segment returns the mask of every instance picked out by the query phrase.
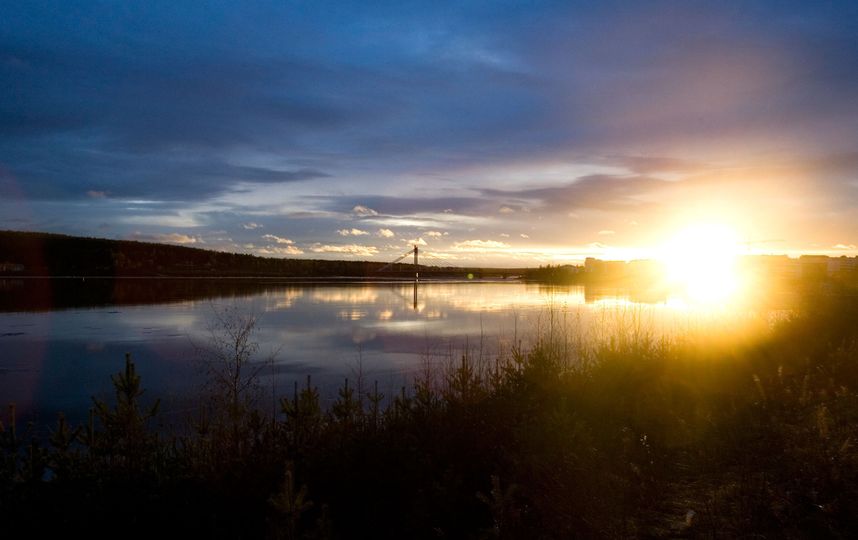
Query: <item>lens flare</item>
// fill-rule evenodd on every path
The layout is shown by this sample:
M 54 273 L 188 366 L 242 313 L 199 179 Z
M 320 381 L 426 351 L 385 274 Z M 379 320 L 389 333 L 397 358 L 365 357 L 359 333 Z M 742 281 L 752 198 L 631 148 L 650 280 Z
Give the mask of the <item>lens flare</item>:
M 703 303 L 719 303 L 733 300 L 739 291 L 741 283 L 737 265 L 737 258 L 741 250 L 738 234 L 731 228 L 721 224 L 696 224 L 687 227 L 679 232 L 662 247 L 661 258 L 665 266 L 665 275 L 668 285 L 679 288 L 691 301 Z

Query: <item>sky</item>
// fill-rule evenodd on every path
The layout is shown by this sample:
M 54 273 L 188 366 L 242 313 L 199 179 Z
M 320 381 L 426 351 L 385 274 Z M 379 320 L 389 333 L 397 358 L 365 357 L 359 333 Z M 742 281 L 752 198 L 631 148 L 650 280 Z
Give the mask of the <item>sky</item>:
M 276 257 L 391 260 L 419 244 L 422 262 L 448 265 L 523 266 L 580 261 L 589 256 L 624 259 L 646 257 L 669 236 L 696 222 L 727 224 L 749 253 L 857 255 L 858 231 L 858 2 L 721 1 L 717 2 L 502 2 L 431 1 L 117 2 L 7 0 L 0 4 L 0 228 L 162 242 Z

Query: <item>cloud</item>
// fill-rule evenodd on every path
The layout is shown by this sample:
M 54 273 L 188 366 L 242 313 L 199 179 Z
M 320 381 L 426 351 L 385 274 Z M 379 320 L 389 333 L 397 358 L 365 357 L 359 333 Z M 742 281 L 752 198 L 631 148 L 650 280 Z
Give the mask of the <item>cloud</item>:
M 458 251 L 481 252 L 485 252 L 503 250 L 508 250 L 511 246 L 503 242 L 488 240 L 482 240 L 476 239 L 453 243 L 452 249 Z
M 352 214 L 359 217 L 370 217 L 379 215 L 377 211 L 362 205 L 355 205 L 352 209 Z
M 489 188 L 482 190 L 485 196 L 524 199 L 539 203 L 544 210 L 568 214 L 571 209 L 626 210 L 631 207 L 649 204 L 643 197 L 659 189 L 672 186 L 674 183 L 659 179 L 637 175 L 618 175 L 599 174 L 583 176 L 563 185 L 513 190 L 500 190 Z
M 839 250 L 853 251 L 857 249 L 855 244 L 845 244 L 839 243 L 831 247 L 834 249 Z
M 332 253 L 368 257 L 373 256 L 378 254 L 378 247 L 353 244 L 347 245 L 330 245 L 314 244 L 309 250 L 315 253 Z
M 246 229 L 247 230 L 253 230 L 263 228 L 263 225 L 253 222 L 250 222 L 242 224 L 242 228 Z
M 341 229 L 336 232 L 341 236 L 358 236 L 369 235 L 370 233 L 366 231 L 354 228 L 350 229 Z
M 294 244 L 293 240 L 287 238 L 281 237 L 271 234 L 265 234 L 261 238 L 280 244 Z
M 276 255 L 300 255 L 305 254 L 303 250 L 293 245 L 289 245 L 285 247 L 273 247 L 259 248 L 255 250 L 258 254 L 267 256 Z
M 425 232 L 426 236 L 434 238 L 439 238 L 443 236 L 449 235 L 449 232 L 433 231 L 427 231 L 429 232 Z
M 200 216 L 190 212 L 159 213 L 157 208 L 150 211 L 142 211 L 135 214 L 134 212 L 127 212 L 115 217 L 116 221 L 124 224 L 139 225 L 144 225 L 156 227 L 174 227 L 178 228 L 191 227 L 199 227 L 205 224 Z
M 395 236 L 395 233 L 390 229 L 382 228 L 377 231 L 377 236 L 385 238 L 391 238 Z
M 423 196 L 417 197 L 378 195 L 361 195 L 360 197 L 352 196 L 319 196 L 315 197 L 326 209 L 336 212 L 350 212 L 353 216 L 361 218 L 369 218 L 381 216 L 402 216 L 420 214 L 463 214 L 467 215 L 493 213 L 497 201 L 478 196 Z
M 528 239 L 531 237 L 527 234 L 523 233 L 522 232 L 519 236 L 524 239 Z
M 331 175 L 318 170 L 306 168 L 285 170 L 277 168 L 226 163 L 220 155 L 210 155 L 202 151 L 179 152 L 170 150 L 154 153 L 87 147 L 63 146 L 61 141 L 51 139 L 43 141 L 44 151 L 27 149 L 22 142 L 11 150 L 12 159 L 6 165 L 20 178 L 26 180 L 23 195 L 30 199 L 61 200 L 91 197 L 90 193 L 102 192 L 114 199 L 140 199 L 174 201 L 204 201 L 224 194 L 256 189 L 260 187 L 326 178 Z M 29 161 L 38 157 L 38 162 Z
M 150 234 L 145 234 L 136 232 L 132 235 L 135 240 L 159 243 L 177 244 L 182 245 L 204 243 L 201 238 L 178 233 Z
M 0 84 L 0 195 L 33 204 L 33 227 L 83 235 L 103 222 L 117 223 L 127 235 L 131 226 L 223 228 L 269 213 L 303 246 L 309 242 L 334 243 L 344 215 L 363 219 L 367 229 L 479 231 L 487 238 L 520 225 L 497 223 L 524 219 L 525 208 L 560 230 L 560 216 L 576 215 L 581 236 L 599 228 L 604 211 L 619 214 L 613 224 L 639 219 L 641 236 L 661 216 L 671 215 L 669 197 L 693 188 L 700 199 L 737 197 L 762 184 L 758 174 L 735 172 L 763 156 L 800 156 L 786 183 L 772 184 L 756 200 L 773 205 L 788 197 L 800 172 L 807 197 L 783 214 L 798 222 L 832 216 L 831 235 L 816 240 L 821 247 L 849 237 L 858 203 L 854 182 L 858 104 L 858 40 L 851 3 L 760 5 L 755 9 L 736 9 L 728 3 L 688 6 L 680 2 L 652 17 L 652 7 L 634 4 L 620 9 L 542 2 L 449 10 L 430 2 L 414 9 L 390 10 L 345 3 L 332 19 L 323 4 L 311 3 L 297 16 L 287 3 L 268 3 L 250 10 L 236 2 L 169 10 L 158 4 L 126 14 L 85 2 L 77 9 L 49 10 L 40 2 L 18 2 L 5 10 L 0 33 Z M 743 176 L 720 190 L 717 174 Z M 200 210 L 192 217 L 179 215 L 173 203 Z M 210 212 L 213 207 L 232 216 L 218 220 Z
M 221 164 L 217 170 L 213 168 L 208 170 L 208 177 L 214 177 L 219 176 L 228 178 L 235 181 L 252 183 L 271 184 L 294 182 L 313 179 L 328 178 L 330 175 L 321 171 L 306 168 L 294 170 L 283 170 L 260 167 L 240 166 L 225 164 Z M 205 172 L 204 168 L 200 172 Z
M 691 173 L 709 169 L 713 165 L 698 161 L 659 156 L 615 156 L 608 159 L 612 162 L 620 163 L 636 174 L 649 175 L 649 174 L 669 172 L 674 173 Z
M 510 236 L 509 234 L 505 233 L 500 233 L 499 236 L 505 238 L 509 238 Z
M 404 240 L 404 243 L 411 246 L 416 245 L 420 246 L 424 246 L 428 245 L 426 241 L 421 237 L 420 238 L 408 240 Z

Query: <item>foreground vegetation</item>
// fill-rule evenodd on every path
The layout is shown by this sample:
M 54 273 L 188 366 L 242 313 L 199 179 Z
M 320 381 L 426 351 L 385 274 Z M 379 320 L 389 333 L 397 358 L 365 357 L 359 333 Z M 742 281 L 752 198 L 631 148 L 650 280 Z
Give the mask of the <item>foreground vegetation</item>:
M 60 417 L 48 442 L 35 441 L 11 419 L 0 433 L 0 510 L 5 538 L 82 532 L 91 537 L 177 536 L 247 538 L 374 538 L 852 537 L 858 529 L 858 304 L 848 293 L 819 297 L 760 339 L 724 341 L 689 335 L 660 341 L 636 325 L 594 342 L 580 339 L 561 325 L 550 325 L 532 348 L 513 347 L 506 353 L 486 361 L 466 353 L 441 368 L 429 369 L 395 396 L 382 396 L 375 385 L 345 380 L 336 402 L 325 411 L 311 379 L 280 401 L 281 414 L 272 418 L 256 406 L 253 320 L 229 313 L 220 321 L 221 337 L 213 340 L 207 404 L 181 429 L 159 427 L 157 401 L 146 400 L 131 358 L 115 378 L 116 402 L 96 403 L 87 426 L 70 426 Z

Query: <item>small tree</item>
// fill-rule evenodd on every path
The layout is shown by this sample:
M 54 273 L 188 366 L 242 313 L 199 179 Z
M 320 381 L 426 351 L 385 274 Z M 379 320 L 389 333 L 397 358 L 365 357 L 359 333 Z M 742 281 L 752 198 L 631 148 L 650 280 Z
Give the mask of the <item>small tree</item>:
M 249 426 L 251 418 L 256 416 L 258 402 L 261 397 L 260 375 L 266 364 L 272 362 L 276 352 L 263 360 L 258 359 L 259 344 L 254 339 L 258 318 L 254 314 L 243 311 L 238 306 L 230 306 L 222 309 L 213 308 L 214 316 L 208 326 L 208 342 L 197 349 L 206 377 L 206 386 L 211 412 L 211 429 L 213 435 L 223 437 L 231 450 L 238 450 Z
M 344 386 L 338 390 L 338 398 L 331 407 L 330 414 L 331 418 L 343 425 L 351 427 L 359 420 L 362 415 L 362 408 L 360 402 L 354 397 L 355 390 L 349 386 L 349 379 L 345 378 Z
M 208 325 L 209 341 L 202 350 L 208 385 L 213 397 L 221 402 L 230 418 L 240 418 L 252 404 L 255 391 L 258 387 L 256 378 L 264 365 L 260 363 L 252 364 L 253 359 L 259 348 L 258 343 L 252 340 L 257 319 L 255 315 L 243 313 L 237 307 L 233 306 L 220 310 L 214 309 L 214 318 Z
M 286 420 L 285 424 L 292 444 L 294 448 L 300 448 L 308 442 L 315 439 L 322 426 L 322 413 L 318 388 L 311 385 L 311 379 L 308 374 L 306 387 L 299 392 L 297 380 L 295 383 L 295 387 L 292 399 L 286 398 L 280 398 L 281 411 L 285 416 Z
M 284 480 L 279 491 L 273 494 L 268 501 L 275 512 L 275 518 L 272 537 L 280 539 L 292 540 L 303 536 L 298 535 L 299 525 L 302 515 L 313 507 L 313 502 L 308 499 L 306 485 L 302 485 L 298 490 L 295 485 L 293 467 L 290 462 L 285 472 Z
M 64 480 L 71 475 L 80 458 L 79 452 L 73 446 L 78 439 L 83 429 L 82 427 L 72 428 L 67 422 L 63 413 L 59 413 L 56 430 L 52 430 L 49 440 L 52 449 L 49 466 L 54 472 L 57 479 Z
M 116 397 L 116 404 L 114 408 L 110 408 L 107 403 L 93 398 L 96 414 L 105 429 L 90 443 L 95 446 L 90 450 L 100 453 L 110 462 L 123 467 L 129 472 L 138 471 L 157 437 L 148 431 L 148 421 L 157 415 L 160 399 L 149 408 L 142 411 L 138 401 L 144 392 L 140 386 L 141 380 L 130 354 L 126 354 L 124 371 L 112 376 Z

